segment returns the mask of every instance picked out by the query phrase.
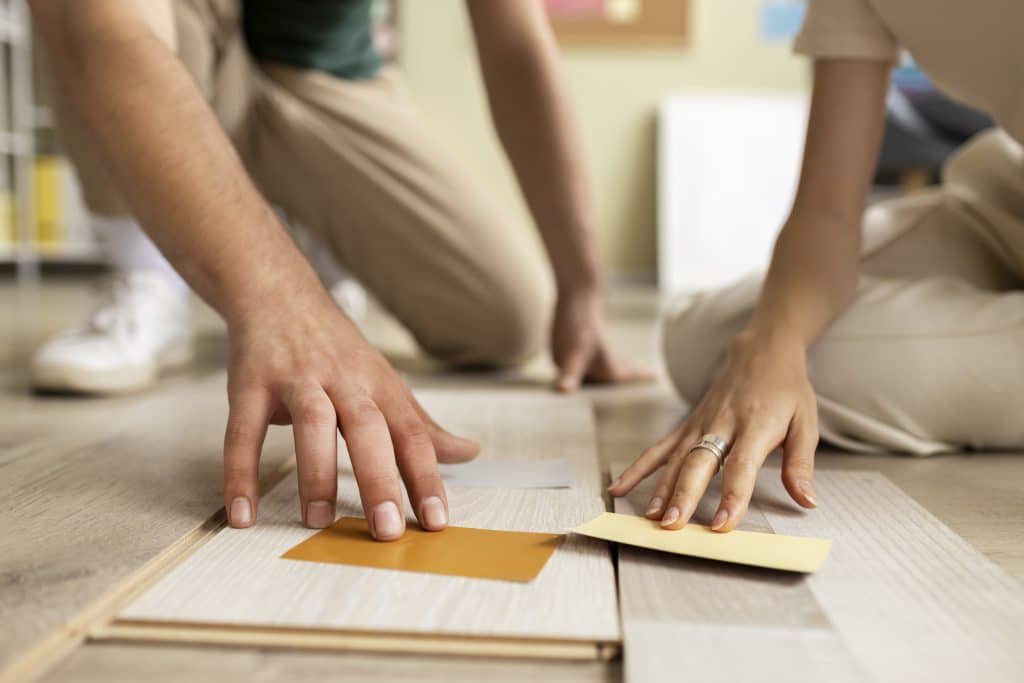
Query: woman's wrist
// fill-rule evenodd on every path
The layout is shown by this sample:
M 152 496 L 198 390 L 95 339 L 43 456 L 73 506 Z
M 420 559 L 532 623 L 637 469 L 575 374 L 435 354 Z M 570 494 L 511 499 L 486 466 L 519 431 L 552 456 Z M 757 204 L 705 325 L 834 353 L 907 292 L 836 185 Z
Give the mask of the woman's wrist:
M 729 357 L 767 356 L 792 358 L 798 357 L 802 360 L 806 354 L 807 346 L 801 335 L 783 325 L 758 325 L 753 323 L 734 336 L 729 345 Z

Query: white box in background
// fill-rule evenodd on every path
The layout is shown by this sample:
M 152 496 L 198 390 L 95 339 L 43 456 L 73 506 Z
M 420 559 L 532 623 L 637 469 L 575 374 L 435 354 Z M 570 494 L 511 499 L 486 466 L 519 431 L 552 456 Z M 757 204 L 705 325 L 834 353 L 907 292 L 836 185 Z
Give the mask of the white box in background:
M 699 94 L 677 94 L 663 100 L 660 111 L 658 149 L 658 248 L 659 286 L 664 293 L 718 287 L 767 266 L 776 235 L 787 216 L 797 185 L 809 104 L 805 95 Z

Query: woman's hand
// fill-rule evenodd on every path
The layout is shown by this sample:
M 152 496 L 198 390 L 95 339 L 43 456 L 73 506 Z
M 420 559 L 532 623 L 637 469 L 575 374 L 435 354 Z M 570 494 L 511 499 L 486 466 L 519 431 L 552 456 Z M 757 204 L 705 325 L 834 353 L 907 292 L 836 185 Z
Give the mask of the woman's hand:
M 730 345 L 726 367 L 695 410 L 675 430 L 649 448 L 608 489 L 613 496 L 623 496 L 661 465 L 666 465 L 645 513 L 648 518 L 659 520 L 663 528 L 678 529 L 687 524 L 720 464 L 714 454 L 705 449 L 689 450 L 705 434 L 714 434 L 727 441 L 722 497 L 710 527 L 723 533 L 734 529 L 746 514 L 758 473 L 769 453 L 781 445 L 783 449 L 782 481 L 795 502 L 808 509 L 817 506 L 812 482 L 814 453 L 818 441 L 816 399 L 808 378 L 803 344 L 775 333 L 759 334 L 748 331 L 737 336 Z

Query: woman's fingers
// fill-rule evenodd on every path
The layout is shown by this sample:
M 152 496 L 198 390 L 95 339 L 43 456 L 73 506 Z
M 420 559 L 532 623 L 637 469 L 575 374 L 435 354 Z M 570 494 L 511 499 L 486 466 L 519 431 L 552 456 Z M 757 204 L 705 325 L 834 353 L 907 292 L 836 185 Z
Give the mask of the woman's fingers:
M 662 472 L 646 507 L 644 515 L 651 520 L 662 518 L 665 514 L 667 502 L 678 478 L 686 456 L 683 444 L 687 442 L 681 439 L 673 451 L 668 457 L 665 467 Z
M 797 503 L 806 508 L 813 508 L 817 506 L 817 499 L 813 484 L 814 457 L 819 438 L 816 420 L 796 415 L 793 419 L 783 447 L 782 481 L 786 489 Z
M 756 482 L 758 473 L 767 456 L 780 440 L 762 427 L 747 427 L 739 432 L 735 442 L 728 452 L 723 471 L 722 497 L 710 527 L 715 531 L 728 532 L 735 528 L 746 513 Z
M 680 441 L 686 427 L 685 422 L 647 449 L 608 487 L 609 493 L 616 497 L 624 496 L 630 491 L 641 481 L 664 463 Z
M 670 529 L 680 529 L 689 522 L 714 475 L 718 471 L 719 465 L 718 459 L 711 451 L 701 448 L 689 452 L 684 459 L 664 515 L 661 520 L 661 526 Z

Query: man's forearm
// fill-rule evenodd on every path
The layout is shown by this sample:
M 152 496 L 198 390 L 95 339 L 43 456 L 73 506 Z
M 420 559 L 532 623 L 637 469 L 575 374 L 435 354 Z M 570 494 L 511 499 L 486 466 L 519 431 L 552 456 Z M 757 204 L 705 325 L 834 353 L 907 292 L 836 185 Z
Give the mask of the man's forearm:
M 600 287 L 600 268 L 581 150 L 574 121 L 560 80 L 556 48 L 539 2 L 506 1 L 507 11 L 491 0 L 470 5 L 492 115 L 500 139 L 513 167 L 553 265 L 560 290 L 577 286 Z
M 876 162 L 884 121 L 884 105 L 888 79 L 888 65 L 882 62 L 826 61 L 815 65 L 815 84 L 799 190 L 789 220 L 779 236 L 759 304 L 748 327 L 748 334 L 759 337 L 782 335 L 806 348 L 818 337 L 828 324 L 848 306 L 856 292 L 860 255 L 861 220 Z
M 146 17 L 159 3 L 147 0 L 134 3 L 123 0 L 41 0 L 33 6 L 37 26 L 52 49 L 52 62 L 70 108 L 90 134 L 92 146 L 142 226 L 181 275 L 230 322 L 250 305 L 272 293 L 319 286 L 316 277 L 248 177 L 229 140 L 180 61 Z

